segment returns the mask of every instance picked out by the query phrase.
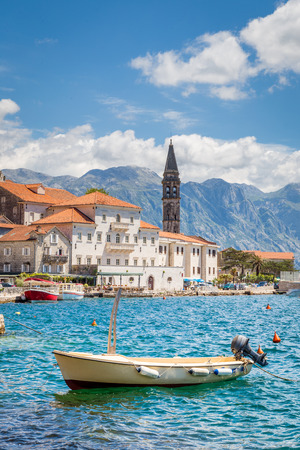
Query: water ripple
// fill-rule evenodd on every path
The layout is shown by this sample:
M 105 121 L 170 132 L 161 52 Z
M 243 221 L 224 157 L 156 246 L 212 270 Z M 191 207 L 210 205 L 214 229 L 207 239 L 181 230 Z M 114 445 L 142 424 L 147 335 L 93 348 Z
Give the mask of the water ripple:
M 1 304 L 1 313 L 14 318 L 17 311 L 19 321 L 43 333 L 39 335 L 15 323 L 6 321 L 7 332 L 0 340 L 0 420 L 1 450 L 26 448 L 35 449 L 177 449 L 181 448 L 230 449 L 299 449 L 299 383 L 285 382 L 255 368 L 247 377 L 226 383 L 178 388 L 123 388 L 86 391 L 69 391 L 63 380 L 52 353 L 53 349 L 85 351 L 99 353 L 106 352 L 108 329 L 113 299 L 86 299 L 81 301 L 52 304 Z M 254 350 L 260 345 L 268 353 L 269 371 L 286 378 L 299 379 L 300 358 L 299 345 L 299 300 L 281 296 L 261 296 L 199 297 L 185 298 L 147 299 L 121 299 L 118 315 L 118 340 L 117 351 L 126 355 L 145 356 L 181 356 L 230 354 L 230 342 L 237 333 L 247 335 Z M 281 344 L 274 344 L 272 340 L 275 330 L 281 338 Z M 90 326 L 95 318 L 98 326 Z M 268 302 L 272 309 L 266 310 Z

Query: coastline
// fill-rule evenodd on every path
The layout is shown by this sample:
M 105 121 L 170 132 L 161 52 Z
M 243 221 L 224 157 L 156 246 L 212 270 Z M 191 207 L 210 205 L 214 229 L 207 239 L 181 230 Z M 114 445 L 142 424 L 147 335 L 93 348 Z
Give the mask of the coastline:
M 262 288 L 251 288 L 253 289 L 237 290 L 212 290 L 169 292 L 163 292 L 155 293 L 147 291 L 139 292 L 126 292 L 122 293 L 122 298 L 144 298 L 179 297 L 209 296 L 216 297 L 220 296 L 263 295 L 284 294 L 272 288 L 268 289 Z M 11 303 L 29 303 L 26 301 L 21 300 L 20 294 L 16 295 L 16 293 L 3 293 L 0 296 L 0 304 Z M 91 291 L 85 294 L 84 298 L 115 298 L 116 293 L 115 291 L 107 292 Z

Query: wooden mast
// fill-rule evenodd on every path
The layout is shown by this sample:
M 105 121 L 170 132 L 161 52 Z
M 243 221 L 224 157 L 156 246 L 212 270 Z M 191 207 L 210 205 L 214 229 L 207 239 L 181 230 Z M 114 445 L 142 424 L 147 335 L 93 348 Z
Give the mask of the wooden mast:
M 116 320 L 118 307 L 122 289 L 120 287 L 117 292 L 114 302 L 111 314 L 110 323 L 109 329 L 108 340 L 107 354 L 115 354 L 116 352 L 116 342 L 117 338 L 116 333 Z M 112 330 L 113 332 L 113 344 L 112 341 Z

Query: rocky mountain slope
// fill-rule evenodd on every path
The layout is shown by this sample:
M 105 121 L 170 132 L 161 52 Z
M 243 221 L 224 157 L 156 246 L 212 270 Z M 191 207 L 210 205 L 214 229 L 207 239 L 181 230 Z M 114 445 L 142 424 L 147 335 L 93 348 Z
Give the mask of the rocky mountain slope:
M 193 235 L 198 235 L 218 243 L 222 249 L 231 246 L 240 249 L 257 249 L 265 251 L 291 251 L 295 253 L 296 259 L 300 261 L 300 184 L 290 184 L 276 192 L 270 193 L 264 193 L 255 187 L 242 184 L 232 184 L 219 179 L 211 179 L 201 183 L 190 182 L 181 184 L 181 231 L 186 234 Z M 26 169 L 6 170 L 1 171 L 10 179 L 20 183 L 30 183 L 41 182 L 50 187 L 63 188 L 68 190 L 76 195 L 83 195 L 89 187 L 103 188 L 112 195 L 129 202 L 143 207 L 142 217 L 145 221 L 161 227 L 162 223 L 162 204 L 161 199 L 162 193 L 161 178 L 149 169 L 131 166 L 124 166 L 101 170 L 91 170 L 79 178 L 70 176 L 53 177 Z

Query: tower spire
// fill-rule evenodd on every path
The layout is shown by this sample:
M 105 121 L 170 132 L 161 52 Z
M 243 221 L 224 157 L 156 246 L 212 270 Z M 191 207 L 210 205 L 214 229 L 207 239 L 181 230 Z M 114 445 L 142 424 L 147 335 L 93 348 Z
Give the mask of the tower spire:
M 164 171 L 162 183 L 163 187 L 163 195 L 162 199 L 163 205 L 163 230 L 166 231 L 176 233 L 180 233 L 180 182 L 179 173 L 176 160 L 172 139 L 170 141 L 167 158 Z

